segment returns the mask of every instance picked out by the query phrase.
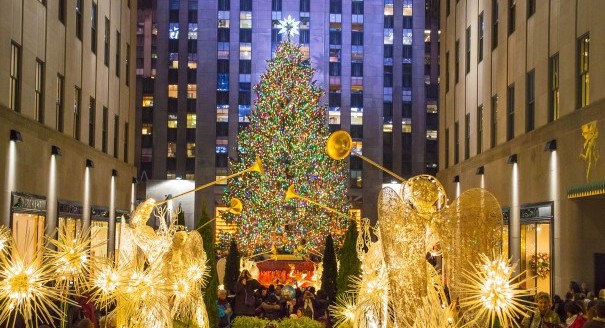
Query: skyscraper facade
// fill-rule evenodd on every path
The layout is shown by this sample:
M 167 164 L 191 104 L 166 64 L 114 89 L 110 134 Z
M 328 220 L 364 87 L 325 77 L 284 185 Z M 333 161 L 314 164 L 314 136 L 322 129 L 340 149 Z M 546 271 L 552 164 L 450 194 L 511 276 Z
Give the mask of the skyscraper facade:
M 586 282 L 592 291 L 605 287 L 605 245 L 602 240 L 605 230 L 603 193 L 605 165 L 599 158 L 601 148 L 597 130 L 605 125 L 604 65 L 599 59 L 605 55 L 605 22 L 602 18 L 605 2 L 596 0 L 582 1 L 497 0 L 471 1 L 445 0 L 441 9 L 443 32 L 441 46 L 440 133 L 440 171 L 438 175 L 451 200 L 470 188 L 483 187 L 494 194 L 502 206 L 504 225 L 502 245 L 504 251 L 530 279 L 526 287 L 559 294 L 566 293 L 570 281 Z
M 0 19 L 0 105 L 0 148 L 2 199 L 0 206 L 0 225 L 11 228 L 22 256 L 32 260 L 35 251 L 44 241 L 43 236 L 55 237 L 58 228 L 71 237 L 84 228 L 90 227 L 94 237 L 92 242 L 94 255 L 101 256 L 116 252 L 115 234 L 120 228 L 116 218 L 129 213 L 133 204 L 133 178 L 137 175 L 134 167 L 135 79 L 134 59 L 136 8 L 136 1 L 58 0 L 54 1 L 32 0 L 10 0 L 1 2 Z
M 195 181 L 197 186 L 229 174 L 229 158 L 237 158 L 237 133 L 247 126 L 255 97 L 252 87 L 257 83 L 276 47 L 285 37 L 279 33 L 278 22 L 290 16 L 300 22 L 300 32 L 291 39 L 299 45 L 316 71 L 314 82 L 325 90 L 325 102 L 329 109 L 326 119 L 332 131 L 341 129 L 349 131 L 354 141 L 354 149 L 404 177 L 428 172 L 435 173 L 437 168 L 438 9 L 438 1 L 386 0 L 347 1 L 337 0 L 262 0 L 162 1 L 140 0 L 138 13 L 137 76 L 141 82 L 138 92 L 137 153 L 139 176 L 150 180 L 182 179 Z M 356 157 L 350 157 L 350 195 L 353 207 L 364 216 L 376 219 L 376 197 L 383 183 L 395 180 Z M 204 201 L 211 211 L 222 204 L 223 185 L 197 192 L 195 209 Z

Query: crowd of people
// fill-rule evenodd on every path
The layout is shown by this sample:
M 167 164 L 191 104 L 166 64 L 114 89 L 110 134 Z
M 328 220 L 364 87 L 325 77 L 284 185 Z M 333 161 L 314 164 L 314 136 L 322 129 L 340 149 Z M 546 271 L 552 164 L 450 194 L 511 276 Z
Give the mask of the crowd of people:
M 304 289 L 298 287 L 294 288 L 294 295 L 282 291 L 285 285 L 279 283 L 266 287 L 260 284 L 257 280 L 253 279 L 247 270 L 243 270 L 237 281 L 230 302 L 226 290 L 218 290 L 218 300 L 219 328 L 231 327 L 231 321 L 238 316 L 254 316 L 271 320 L 279 320 L 285 318 L 297 318 L 306 317 L 323 323 L 326 327 L 330 327 L 327 294 L 322 290 L 316 290 L 312 287 Z
M 597 298 L 593 292 L 588 291 L 585 285 L 580 285 L 572 281 L 570 284 L 570 291 L 567 292 L 564 301 L 559 295 L 555 295 L 552 299 L 548 293 L 542 292 L 537 293 L 534 300 L 537 306 L 522 320 L 521 327 L 528 328 L 605 328 L 605 289 L 601 289 Z

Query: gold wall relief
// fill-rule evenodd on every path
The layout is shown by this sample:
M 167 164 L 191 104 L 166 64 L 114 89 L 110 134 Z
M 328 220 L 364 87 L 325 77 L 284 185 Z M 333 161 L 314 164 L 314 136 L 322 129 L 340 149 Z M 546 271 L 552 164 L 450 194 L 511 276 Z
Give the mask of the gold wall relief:
M 596 121 L 593 121 L 582 125 L 582 135 L 584 139 L 583 149 L 579 156 L 586 162 L 586 182 L 588 182 L 589 178 L 590 171 L 592 166 L 596 164 L 599 158 L 599 152 L 597 146 L 598 134 L 598 130 L 597 126 Z

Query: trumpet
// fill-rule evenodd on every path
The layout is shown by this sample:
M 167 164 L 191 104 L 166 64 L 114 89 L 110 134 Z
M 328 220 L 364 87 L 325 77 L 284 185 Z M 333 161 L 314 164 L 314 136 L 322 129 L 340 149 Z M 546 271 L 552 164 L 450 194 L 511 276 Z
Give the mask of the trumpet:
M 348 218 L 349 216 L 346 214 L 338 211 L 334 209 L 319 203 L 313 200 L 306 197 L 300 195 L 295 192 L 294 188 L 294 184 L 291 184 L 286 192 L 285 198 L 286 202 L 294 198 L 298 198 L 320 207 L 326 210 Z

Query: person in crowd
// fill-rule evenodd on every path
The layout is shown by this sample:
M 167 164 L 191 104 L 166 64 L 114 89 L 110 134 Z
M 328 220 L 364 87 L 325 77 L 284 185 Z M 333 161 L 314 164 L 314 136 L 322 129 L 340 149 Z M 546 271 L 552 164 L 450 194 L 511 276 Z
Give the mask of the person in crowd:
M 286 318 L 291 317 L 293 316 L 291 315 L 296 315 L 298 308 L 296 299 L 292 298 L 292 299 L 286 297 L 283 301 L 282 313 L 282 317 Z
M 74 327 L 77 328 L 95 328 L 95 326 L 93 322 L 89 319 L 87 318 L 83 318 L 85 319 L 80 320 L 76 326 Z
M 275 284 L 275 289 L 274 293 L 278 300 L 278 301 L 282 301 L 283 297 L 282 296 L 282 289 L 283 285 L 281 284 L 277 284 L 276 286 Z
M 578 303 L 579 302 L 570 302 L 565 305 L 565 309 L 567 317 L 566 322 L 566 327 L 571 328 L 582 328 L 587 320 L 583 315 L 582 309 Z
M 240 275 L 236 283 L 235 288 L 235 297 L 234 314 L 237 316 L 255 316 L 256 305 L 255 290 L 261 288 L 261 284 L 257 280 L 253 279 L 251 275 L 248 270 L 243 270 Z
M 327 300 L 327 293 L 323 290 L 319 289 L 317 292 L 314 311 L 315 320 L 322 322 L 327 328 L 328 322 L 328 308 L 329 304 Z
M 588 288 L 588 284 L 584 282 L 582 282 L 580 288 L 582 293 L 586 295 L 591 291 Z
M 605 289 L 601 289 L 600 291 L 599 289 L 598 299 L 601 300 L 605 300 Z
M 231 323 L 231 317 L 233 313 L 231 305 L 227 299 L 227 291 L 223 289 L 218 291 L 218 295 L 217 306 L 219 319 L 218 328 L 229 328 Z
M 582 292 L 582 289 L 579 284 L 575 281 L 570 281 L 569 288 L 569 292 L 571 292 L 573 294 L 578 294 Z
M 300 307 L 302 310 L 303 315 L 309 318 L 313 319 L 314 317 L 314 295 L 309 291 L 305 291 L 303 295 L 303 299 L 302 306 Z
M 594 305 L 595 316 L 585 324 L 583 328 L 605 328 L 605 301 L 599 300 L 596 305 Z
M 282 311 L 281 307 L 278 303 L 278 301 L 274 294 L 271 294 L 267 296 L 266 300 L 262 302 L 259 308 L 261 316 L 269 320 L 279 320 L 282 316 Z
M 531 311 L 531 313 L 523 319 L 521 327 L 526 328 L 541 328 L 560 327 L 561 323 L 559 316 L 550 308 L 551 304 L 550 295 L 544 292 L 540 292 L 536 295 L 535 299 L 537 306 L 535 310 Z
M 559 317 L 561 322 L 565 321 L 567 317 L 564 306 L 565 306 L 565 304 L 559 295 L 554 295 L 553 299 L 553 303 L 551 308 Z

